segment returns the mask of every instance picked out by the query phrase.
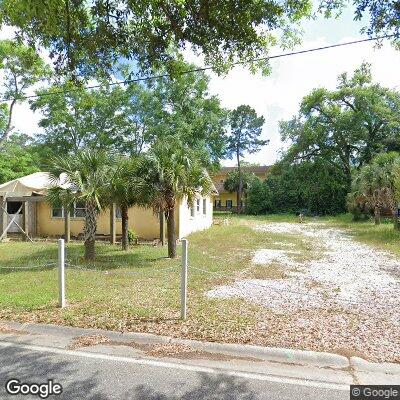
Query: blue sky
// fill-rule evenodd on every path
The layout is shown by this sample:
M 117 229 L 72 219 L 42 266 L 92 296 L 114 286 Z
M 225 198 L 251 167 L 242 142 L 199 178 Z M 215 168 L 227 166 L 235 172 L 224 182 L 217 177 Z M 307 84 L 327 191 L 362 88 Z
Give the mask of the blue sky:
M 246 161 L 264 164 L 271 164 L 279 158 L 279 150 L 285 146 L 280 140 L 278 125 L 279 121 L 291 118 L 296 112 L 301 99 L 315 87 L 325 87 L 333 89 L 338 75 L 345 71 L 350 73 L 364 61 L 371 62 L 372 72 L 375 80 L 386 86 L 399 89 L 400 52 L 393 49 L 388 42 L 380 49 L 374 49 L 374 43 L 363 43 L 334 49 L 283 58 L 271 61 L 272 71 L 269 76 L 254 75 L 242 67 L 235 67 L 226 77 L 211 76 L 210 89 L 211 93 L 218 95 L 225 107 L 234 108 L 241 104 L 248 104 L 265 117 L 266 122 L 263 128 L 263 138 L 270 139 L 270 144 L 257 153 L 245 157 Z M 302 25 L 304 32 L 302 44 L 297 49 L 311 48 L 363 38 L 360 32 L 363 23 L 353 21 L 353 9 L 349 8 L 343 12 L 340 18 L 327 20 L 320 16 L 315 20 L 306 21 Z M 33 134 L 38 131 L 39 113 L 33 114 L 25 103 L 16 108 L 14 127 L 22 132 Z M 10 37 L 11 30 L 3 29 L 0 33 L 0 38 Z M 201 64 L 199 59 L 189 54 L 187 59 Z M 272 49 L 271 54 L 281 54 L 282 49 Z M 223 165 L 234 165 L 232 160 L 224 160 Z

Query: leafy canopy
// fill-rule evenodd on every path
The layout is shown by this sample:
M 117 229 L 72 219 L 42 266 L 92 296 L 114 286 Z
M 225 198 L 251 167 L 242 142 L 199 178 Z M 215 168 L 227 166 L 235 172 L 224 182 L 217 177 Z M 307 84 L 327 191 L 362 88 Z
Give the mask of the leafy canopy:
M 13 129 L 12 122 L 14 107 L 17 102 L 22 100 L 25 90 L 50 75 L 50 71 L 44 62 L 33 49 L 15 41 L 9 40 L 0 40 L 0 72 L 2 76 L 0 87 L 0 98 L 7 100 L 8 104 L 0 104 L 0 146 L 6 140 Z
M 231 158 L 235 155 L 238 159 L 244 156 L 245 152 L 252 153 L 258 151 L 262 146 L 267 144 L 268 140 L 261 140 L 259 137 L 262 131 L 262 127 L 265 121 L 263 116 L 258 116 L 255 110 L 247 105 L 241 105 L 231 112 L 230 117 L 230 135 L 228 139 L 227 150 L 227 156 Z
M 136 183 L 137 191 L 141 193 L 141 200 L 143 205 L 151 206 L 156 211 L 163 210 L 167 212 L 175 207 L 175 202 L 185 197 L 187 198 L 188 204 L 192 203 L 198 193 L 207 194 L 211 192 L 212 184 L 211 180 L 195 151 L 186 146 L 176 137 L 171 137 L 167 140 L 159 139 L 143 157 L 138 167 L 136 174 L 138 178 Z
M 12 134 L 0 150 L 0 183 L 4 183 L 11 180 L 39 171 L 39 156 L 33 144 L 32 146 L 32 139 L 24 135 L 18 134 Z
M 378 153 L 384 151 L 395 150 L 399 149 L 400 103 L 400 94 L 396 91 L 384 87 L 372 81 L 370 65 L 363 63 L 350 77 L 345 73 L 339 76 L 337 88 L 331 91 L 324 88 L 315 89 L 308 95 L 304 97 L 301 103 L 299 114 L 291 120 L 282 122 L 280 126 L 283 140 L 292 143 L 285 157 L 286 160 L 300 162 L 304 160 L 314 160 L 321 157 L 346 175 L 350 184 L 351 178 L 351 171 L 353 167 L 358 168 L 367 163 Z
M 33 44 L 48 49 L 58 68 L 76 72 L 80 74 L 94 74 L 99 69 L 110 70 L 121 56 L 135 61 L 143 68 L 167 66 L 168 70 L 174 69 L 175 61 L 179 58 L 176 53 L 189 47 L 205 55 L 205 62 L 220 72 L 237 60 L 246 61 L 264 55 L 269 48 L 277 44 L 288 45 L 297 41 L 297 25 L 302 18 L 310 16 L 312 4 L 311 0 L 267 0 L 263 1 L 251 0 L 239 2 L 235 0 L 146 0 L 139 1 L 123 0 L 49 0 L 42 2 L 35 0 L 3 0 L 0 4 L 1 22 L 18 28 L 21 35 Z M 254 67 L 266 66 L 264 62 L 250 64 Z

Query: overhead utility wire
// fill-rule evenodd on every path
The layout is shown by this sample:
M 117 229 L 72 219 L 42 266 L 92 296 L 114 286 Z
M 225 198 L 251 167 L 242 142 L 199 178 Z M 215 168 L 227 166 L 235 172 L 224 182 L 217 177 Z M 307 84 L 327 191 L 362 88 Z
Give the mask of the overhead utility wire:
M 241 65 L 248 63 L 263 61 L 291 56 L 313 52 L 334 48 L 357 44 L 367 42 L 380 40 L 395 37 L 398 35 L 384 35 L 384 36 L 362 39 L 330 45 L 296 51 L 274 55 L 251 59 L 246 61 L 239 61 L 231 64 L 234 66 Z M 129 79 L 113 82 L 108 83 L 108 86 L 122 85 L 167 77 L 170 75 L 168 74 L 161 74 L 157 75 L 147 76 L 139 78 Z M 21 96 L 20 99 L 26 99 L 43 97 L 58 94 L 63 94 L 73 92 L 77 90 L 70 89 L 72 90 L 58 91 L 32 95 Z M 197 72 L 201 72 L 214 69 L 212 66 L 206 66 L 204 67 L 183 71 L 178 75 L 183 75 Z M 106 84 L 97 84 L 93 85 L 85 86 L 84 89 L 94 89 L 103 87 Z M 8 101 L 12 101 L 12 99 L 0 99 L 0 104 Z

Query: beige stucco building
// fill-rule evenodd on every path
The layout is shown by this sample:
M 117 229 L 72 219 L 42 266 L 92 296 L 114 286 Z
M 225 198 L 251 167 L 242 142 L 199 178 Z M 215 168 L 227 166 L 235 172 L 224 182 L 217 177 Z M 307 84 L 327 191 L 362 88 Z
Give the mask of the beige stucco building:
M 46 190 L 51 186 L 48 173 L 39 172 L 0 185 L 0 236 L 6 237 L 7 233 L 20 233 L 25 232 L 31 237 L 59 237 L 64 236 L 67 229 L 72 237 L 78 237 L 83 233 L 84 219 L 84 206 L 76 203 L 69 216 L 62 208 L 53 208 L 45 199 Z M 203 196 L 199 194 L 194 203 L 189 205 L 186 199 L 181 199 L 177 204 L 176 215 L 175 219 L 177 238 L 181 238 L 193 232 L 206 229 L 212 225 L 213 217 L 213 207 L 212 196 Z M 129 228 L 133 230 L 139 238 L 149 240 L 160 238 L 160 218 L 149 208 L 133 207 L 128 210 L 129 220 Z M 121 222 L 119 210 L 114 206 L 99 213 L 97 235 L 114 236 L 121 234 Z
M 219 171 L 213 174 L 212 179 L 216 189 L 214 196 L 214 211 L 232 211 L 236 210 L 237 206 L 237 196 L 236 192 L 230 192 L 224 189 L 224 184 L 226 179 L 229 173 L 234 171 L 238 168 L 234 167 L 222 167 Z M 243 166 L 242 171 L 249 173 L 253 173 L 256 177 L 263 181 L 266 179 L 269 166 Z M 244 198 L 242 198 L 242 202 L 244 202 Z

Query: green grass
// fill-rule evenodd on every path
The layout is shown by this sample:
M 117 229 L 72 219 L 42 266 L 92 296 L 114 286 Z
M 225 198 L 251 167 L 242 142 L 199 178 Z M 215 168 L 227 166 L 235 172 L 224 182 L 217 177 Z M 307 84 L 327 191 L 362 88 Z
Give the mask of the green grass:
M 57 307 L 57 270 L 47 268 L 27 270 L 21 269 L 2 269 L 1 267 L 32 267 L 57 261 L 57 244 L 48 242 L 13 242 L 0 244 L 0 319 L 63 324 L 82 327 L 93 327 L 118 330 L 142 331 L 201 339 L 236 342 L 252 341 L 259 321 L 269 311 L 240 299 L 210 299 L 204 294 L 217 285 L 228 284 L 239 278 L 284 279 L 287 275 L 280 265 L 272 263 L 266 266 L 253 266 L 251 260 L 255 250 L 263 248 L 277 249 L 284 248 L 294 252 L 294 258 L 311 259 L 319 257 L 319 251 L 300 235 L 276 234 L 253 230 L 254 225 L 266 222 L 297 222 L 297 216 L 287 215 L 249 217 L 229 214 L 216 217 L 220 223 L 205 231 L 189 235 L 189 319 L 184 322 L 180 321 L 180 259 L 175 260 L 167 259 L 167 248 L 148 246 L 134 246 L 127 252 L 121 251 L 119 247 L 103 243 L 96 244 L 96 261 L 87 265 L 82 259 L 83 247 L 82 243 L 70 243 L 67 248 L 67 261 L 86 270 L 66 269 L 66 287 L 68 307 L 62 310 Z M 327 224 L 340 227 L 349 231 L 357 239 L 398 253 L 399 233 L 394 231 L 389 223 L 376 227 L 371 223 L 353 223 L 348 216 L 317 218 Z M 219 275 L 206 274 L 194 268 L 200 268 Z M 288 243 L 292 247 L 283 247 Z
M 79 243 L 70 243 L 67 248 L 67 262 L 88 270 L 66 269 L 66 287 L 68 307 L 61 311 L 57 306 L 57 270 L 48 268 L 28 270 L 20 269 L 0 269 L 0 318 L 16 320 L 66 324 L 76 326 L 156 332 L 174 335 L 184 334 L 212 340 L 223 336 L 234 340 L 255 323 L 258 307 L 250 305 L 239 299 L 217 300 L 207 298 L 203 293 L 217 285 L 230 282 L 251 264 L 253 250 L 267 245 L 272 240 L 262 233 L 254 231 L 239 218 L 228 225 L 213 226 L 209 230 L 192 234 L 189 238 L 189 320 L 183 323 L 179 320 L 180 310 L 180 259 L 175 260 L 167 259 L 167 248 L 148 246 L 134 246 L 127 252 L 121 251 L 119 247 L 101 243 L 96 244 L 96 261 L 88 264 L 82 260 L 83 246 Z M 11 242 L 0 244 L 0 267 L 13 267 L 17 268 L 42 265 L 57 261 L 57 243 L 44 242 Z M 223 278 L 198 271 L 193 267 L 228 276 Z
M 320 220 L 334 226 L 344 229 L 352 235 L 355 239 L 364 243 L 372 245 L 381 249 L 389 251 L 394 253 L 400 256 L 400 249 L 399 245 L 400 241 L 400 231 L 395 230 L 391 218 L 383 219 L 381 225 L 374 225 L 372 219 L 367 221 L 353 222 L 351 214 L 344 214 L 333 217 L 324 217 Z

